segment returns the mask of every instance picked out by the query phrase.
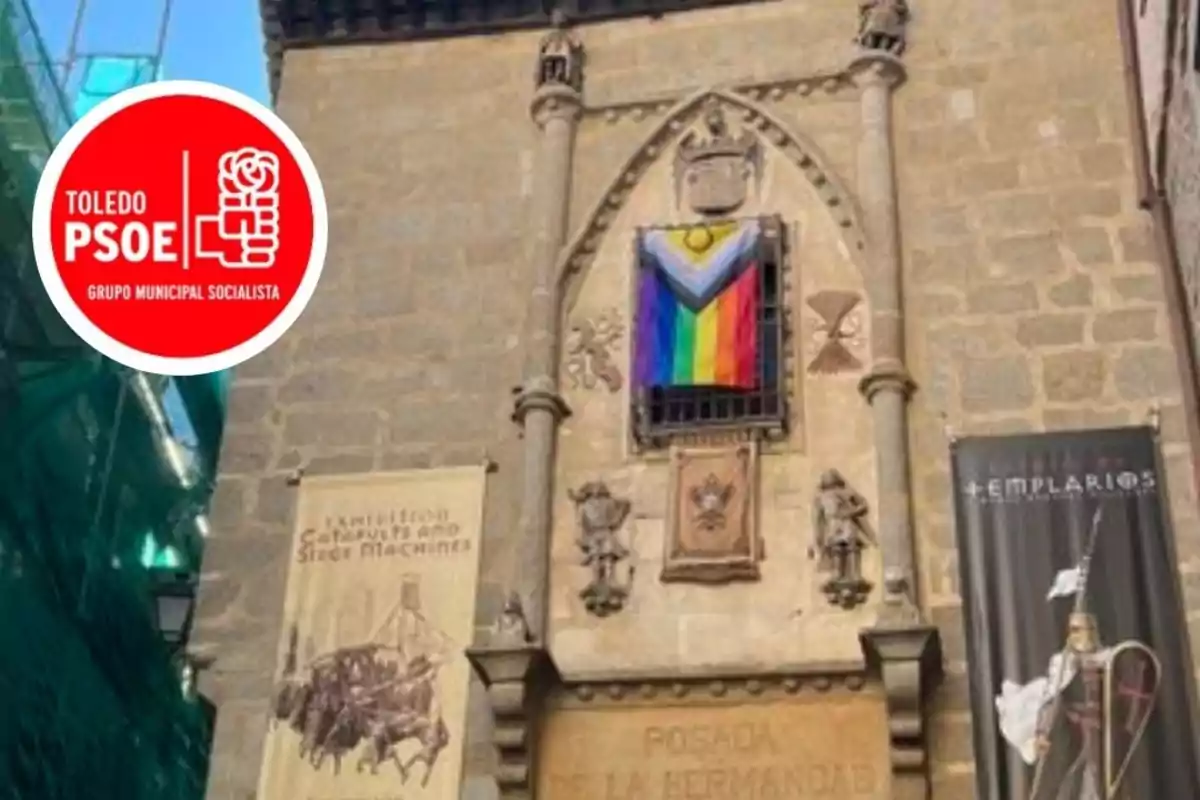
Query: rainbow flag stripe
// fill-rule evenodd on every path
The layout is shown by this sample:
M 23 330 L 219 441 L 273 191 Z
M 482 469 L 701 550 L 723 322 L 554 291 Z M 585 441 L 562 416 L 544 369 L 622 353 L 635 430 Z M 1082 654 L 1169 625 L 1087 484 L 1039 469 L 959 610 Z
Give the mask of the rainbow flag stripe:
M 647 237 L 643 237 L 638 275 L 638 309 L 635 333 L 634 378 L 638 387 L 697 386 L 721 386 L 743 389 L 754 389 L 758 383 L 758 324 L 760 270 L 757 261 L 758 230 L 756 223 L 732 223 L 733 229 L 691 238 L 690 243 L 708 244 L 707 248 L 673 246 L 687 240 L 688 230 L 667 232 L 675 241 L 659 238 L 658 244 L 668 240 L 672 260 L 664 264 L 657 247 L 645 246 Z M 677 268 L 691 264 L 695 273 L 707 273 L 681 286 Z

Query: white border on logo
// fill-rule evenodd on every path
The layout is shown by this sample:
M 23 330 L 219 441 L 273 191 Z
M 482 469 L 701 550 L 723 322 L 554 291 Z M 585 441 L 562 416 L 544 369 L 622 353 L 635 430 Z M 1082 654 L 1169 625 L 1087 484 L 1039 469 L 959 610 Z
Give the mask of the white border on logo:
M 34 202 L 32 225 L 32 238 L 38 271 L 53 305 L 69 326 L 87 345 L 116 362 L 142 372 L 178 377 L 190 376 L 226 370 L 243 363 L 270 347 L 294 324 L 312 297 L 324 266 L 328 242 L 328 213 L 323 187 L 315 166 L 301 141 L 271 109 L 236 91 L 219 85 L 198 81 L 171 80 L 150 83 L 123 91 L 97 105 L 70 129 L 50 156 L 41 176 Z M 312 200 L 313 240 L 307 269 L 294 295 L 281 313 L 264 329 L 245 342 L 220 353 L 197 357 L 165 357 L 138 351 L 114 339 L 90 321 L 75 302 L 62 281 L 53 253 L 50 222 L 53 198 L 65 167 L 77 148 L 92 131 L 115 114 L 143 101 L 169 96 L 192 96 L 220 101 L 241 109 L 263 124 L 283 142 L 298 165 Z

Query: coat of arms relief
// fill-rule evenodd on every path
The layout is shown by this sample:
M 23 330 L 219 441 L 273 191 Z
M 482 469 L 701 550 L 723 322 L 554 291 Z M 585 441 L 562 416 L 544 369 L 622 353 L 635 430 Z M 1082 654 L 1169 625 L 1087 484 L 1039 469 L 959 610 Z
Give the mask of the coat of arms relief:
M 676 149 L 673 172 L 676 204 L 681 209 L 685 207 L 702 217 L 723 217 L 739 210 L 747 201 L 752 187 L 756 192 L 760 186 L 763 166 L 763 148 L 756 134 L 748 130 L 734 132 L 730 127 L 725 110 L 718 102 L 712 102 L 703 110 L 699 126 L 683 135 Z

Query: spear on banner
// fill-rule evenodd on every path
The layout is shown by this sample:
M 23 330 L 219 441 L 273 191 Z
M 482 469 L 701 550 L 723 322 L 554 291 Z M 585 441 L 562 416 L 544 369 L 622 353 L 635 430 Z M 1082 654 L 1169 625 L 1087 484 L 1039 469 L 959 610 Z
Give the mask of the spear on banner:
M 1053 723 L 1057 720 L 1062 702 L 1062 692 L 1073 673 L 1067 670 L 1067 659 L 1075 655 L 1069 632 L 1060 651 L 1055 675 L 1049 676 L 1040 706 L 1046 710 L 1040 715 L 1035 734 L 1038 751 L 1038 755 L 1029 797 L 1035 800 L 1044 774 L 1044 769 L 1049 748 L 1049 736 Z M 1093 516 L 1087 544 L 1077 566 L 1059 571 L 1047 596 L 1047 600 L 1075 595 L 1073 615 L 1087 615 L 1086 596 L 1091 564 L 1098 538 L 1099 527 L 1103 514 L 1103 506 L 1098 506 Z

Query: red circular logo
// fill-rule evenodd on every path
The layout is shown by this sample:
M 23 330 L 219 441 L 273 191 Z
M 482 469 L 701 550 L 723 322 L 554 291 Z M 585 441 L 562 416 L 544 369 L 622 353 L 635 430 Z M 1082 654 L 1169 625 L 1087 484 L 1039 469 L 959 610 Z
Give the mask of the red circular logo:
M 69 132 L 45 169 L 35 205 L 34 236 L 39 268 L 52 300 L 76 333 L 102 353 L 133 368 L 165 374 L 193 374 L 231 367 L 267 348 L 291 325 L 311 296 L 322 266 L 327 238 L 327 220 L 322 187 L 309 157 L 293 133 L 269 110 L 225 88 L 189 82 L 162 82 L 125 92 L 101 105 Z

